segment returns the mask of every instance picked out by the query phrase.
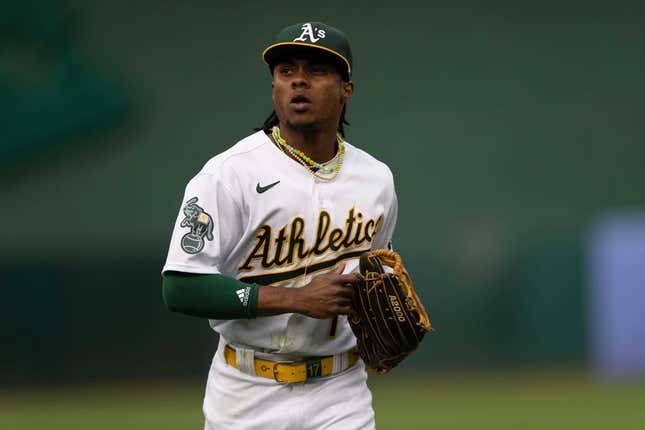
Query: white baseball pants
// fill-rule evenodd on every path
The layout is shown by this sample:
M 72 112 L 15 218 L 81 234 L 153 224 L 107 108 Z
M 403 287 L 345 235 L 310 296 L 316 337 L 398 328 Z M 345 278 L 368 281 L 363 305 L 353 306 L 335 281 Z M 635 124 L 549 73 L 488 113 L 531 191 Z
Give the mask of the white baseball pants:
M 225 363 L 221 346 L 214 357 L 209 374 L 205 393 L 203 409 L 205 418 L 205 430 L 375 430 L 374 412 L 372 406 L 372 396 L 366 383 L 367 375 L 361 360 L 347 370 L 327 377 L 313 378 L 303 383 L 282 384 L 267 378 L 246 374 Z

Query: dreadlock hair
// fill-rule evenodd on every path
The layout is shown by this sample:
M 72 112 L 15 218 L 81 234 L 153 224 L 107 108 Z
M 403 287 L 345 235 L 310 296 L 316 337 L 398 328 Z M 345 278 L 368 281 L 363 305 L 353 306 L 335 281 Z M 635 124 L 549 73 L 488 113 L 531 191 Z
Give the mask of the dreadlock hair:
M 254 131 L 263 131 L 266 133 L 270 133 L 273 127 L 279 125 L 279 120 L 274 109 L 266 119 L 261 127 L 254 128 Z M 345 135 L 345 125 L 349 126 L 351 124 L 345 119 L 346 109 L 346 104 L 343 108 L 338 126 L 338 132 L 344 139 Z

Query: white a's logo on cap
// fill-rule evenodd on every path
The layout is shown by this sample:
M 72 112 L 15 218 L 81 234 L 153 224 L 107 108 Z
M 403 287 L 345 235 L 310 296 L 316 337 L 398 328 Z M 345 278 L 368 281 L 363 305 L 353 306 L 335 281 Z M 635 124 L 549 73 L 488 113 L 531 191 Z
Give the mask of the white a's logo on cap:
M 294 39 L 293 41 L 300 41 L 305 42 L 310 41 L 313 43 L 315 43 L 326 36 L 325 30 L 316 28 L 313 27 L 311 23 L 306 23 L 301 27 L 302 31 L 300 36 Z

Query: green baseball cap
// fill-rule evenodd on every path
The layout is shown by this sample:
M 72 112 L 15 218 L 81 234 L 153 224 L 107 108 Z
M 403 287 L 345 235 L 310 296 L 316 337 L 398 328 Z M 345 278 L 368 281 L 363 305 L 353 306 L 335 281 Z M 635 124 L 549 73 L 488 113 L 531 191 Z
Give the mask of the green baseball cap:
M 265 63 L 271 66 L 275 57 L 279 54 L 292 47 L 304 46 L 322 50 L 332 54 L 339 58 L 346 67 L 347 77 L 351 76 L 352 66 L 352 54 L 348 39 L 342 31 L 321 22 L 307 22 L 291 25 L 281 30 L 276 37 L 273 43 L 266 47 L 262 53 L 262 57 Z

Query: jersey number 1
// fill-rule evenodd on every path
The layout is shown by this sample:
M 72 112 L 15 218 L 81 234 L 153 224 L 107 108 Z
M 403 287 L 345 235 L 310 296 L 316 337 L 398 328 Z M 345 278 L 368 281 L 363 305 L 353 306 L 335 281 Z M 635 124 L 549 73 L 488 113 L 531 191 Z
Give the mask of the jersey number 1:
M 328 337 L 333 339 L 336 335 L 338 323 L 338 315 L 336 316 L 330 320 L 330 324 L 328 332 Z

